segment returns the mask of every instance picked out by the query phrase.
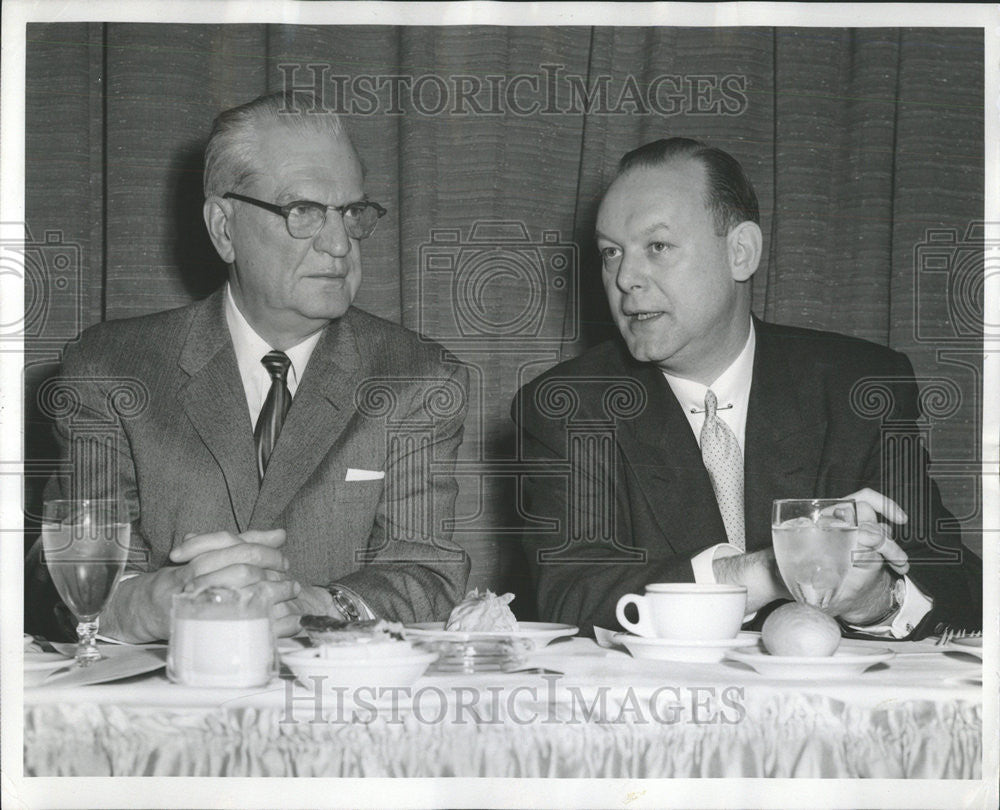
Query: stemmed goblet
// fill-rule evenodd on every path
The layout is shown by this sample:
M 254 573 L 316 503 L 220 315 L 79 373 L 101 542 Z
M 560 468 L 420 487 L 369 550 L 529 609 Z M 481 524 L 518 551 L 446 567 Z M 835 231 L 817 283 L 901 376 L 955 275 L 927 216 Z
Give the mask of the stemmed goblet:
M 85 667 L 103 658 L 94 640 L 99 627 L 99 616 L 105 607 L 124 568 L 128 553 L 130 538 L 130 523 L 126 506 L 116 500 L 81 499 L 77 500 L 51 500 L 45 502 L 42 525 L 42 541 L 46 564 L 58 593 L 77 619 L 78 644 L 75 658 L 76 666 Z

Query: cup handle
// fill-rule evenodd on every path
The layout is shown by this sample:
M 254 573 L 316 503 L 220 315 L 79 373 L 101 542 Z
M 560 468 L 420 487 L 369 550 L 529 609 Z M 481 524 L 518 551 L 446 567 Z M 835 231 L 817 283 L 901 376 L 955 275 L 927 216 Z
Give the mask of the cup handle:
M 655 630 L 643 612 L 644 596 L 630 593 L 621 597 L 616 606 L 616 617 L 619 623 L 624 629 L 642 637 L 651 638 L 656 636 Z M 626 619 L 625 609 L 628 604 L 635 604 L 639 617 L 639 621 L 634 623 Z

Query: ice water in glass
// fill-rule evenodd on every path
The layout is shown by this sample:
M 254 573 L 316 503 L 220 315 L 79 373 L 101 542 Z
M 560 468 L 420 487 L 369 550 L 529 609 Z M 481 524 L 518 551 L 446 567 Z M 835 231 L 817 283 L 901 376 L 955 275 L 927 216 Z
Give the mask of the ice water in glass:
M 856 504 L 851 500 L 805 499 L 774 500 L 772 518 L 772 541 L 778 569 L 786 586 L 795 600 L 825 610 L 832 601 L 853 563 L 852 554 L 856 540 L 857 525 Z

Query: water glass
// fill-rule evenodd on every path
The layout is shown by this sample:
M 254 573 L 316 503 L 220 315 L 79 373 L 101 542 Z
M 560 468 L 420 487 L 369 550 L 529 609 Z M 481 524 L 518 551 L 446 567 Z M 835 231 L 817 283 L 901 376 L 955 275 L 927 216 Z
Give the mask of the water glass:
M 130 538 L 130 525 L 127 506 L 115 499 L 46 500 L 43 509 L 42 540 L 45 563 L 58 593 L 78 621 L 77 629 L 78 643 L 75 659 L 78 666 L 85 667 L 103 658 L 94 641 L 99 628 L 99 615 L 106 605 L 122 573 L 128 554 Z
M 211 587 L 197 591 L 174 594 L 172 601 L 167 675 L 173 682 L 191 686 L 246 688 L 265 686 L 277 675 L 277 649 L 270 613 L 271 603 L 257 587 L 237 589 L 222 587 Z
M 824 610 L 828 607 L 853 564 L 852 556 L 858 527 L 856 501 L 843 499 L 782 499 L 773 501 L 772 514 L 772 541 L 778 569 L 786 586 L 795 600 Z

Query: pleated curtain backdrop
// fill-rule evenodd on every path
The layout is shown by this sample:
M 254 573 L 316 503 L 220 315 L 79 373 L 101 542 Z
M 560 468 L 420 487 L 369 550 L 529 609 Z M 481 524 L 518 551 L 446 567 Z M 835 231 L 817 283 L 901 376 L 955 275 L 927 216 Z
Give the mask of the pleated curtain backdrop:
M 90 323 L 182 306 L 218 287 L 225 273 L 206 236 L 201 215 L 202 149 L 213 118 L 220 110 L 282 87 L 286 76 L 303 85 L 322 74 L 331 105 L 335 87 L 364 88 L 362 77 L 438 76 L 448 89 L 447 106 L 438 111 L 436 79 L 424 79 L 419 106 L 404 98 L 393 111 L 384 88 L 374 112 L 345 118 L 367 169 L 368 195 L 390 209 L 373 238 L 364 243 L 364 279 L 357 306 L 436 337 L 473 367 L 471 411 L 461 458 L 473 466 L 462 478 L 456 538 L 473 556 L 473 583 L 502 587 L 518 577 L 511 477 L 476 473 L 476 463 L 515 457 L 508 405 L 519 384 L 610 333 L 592 234 L 598 199 L 621 154 L 651 139 L 675 135 L 698 137 L 732 152 L 745 166 L 759 191 L 766 253 L 754 283 L 754 312 L 768 320 L 850 333 L 908 352 L 921 377 L 951 379 L 962 393 L 954 411 L 934 422 L 930 440 L 946 502 L 967 527 L 966 543 L 981 550 L 978 471 L 981 368 L 981 266 L 962 274 L 924 271 L 920 262 L 929 229 L 949 229 L 960 244 L 983 211 L 983 39 L 972 29 L 868 29 L 299 26 L 295 25 L 29 24 L 27 60 L 27 224 L 36 243 L 48 232 L 80 249 L 81 313 L 53 304 L 44 334 L 65 340 Z M 434 255 L 481 258 L 469 245 L 500 244 L 498 238 L 525 242 L 523 257 L 505 241 L 508 261 L 478 274 L 464 287 L 428 264 Z M 33 343 L 26 397 L 58 352 L 52 339 Z M 524 261 L 577 261 L 558 282 L 527 279 Z M 545 109 L 545 89 L 553 87 L 564 110 L 577 90 L 593 91 L 589 112 Z M 45 457 L 44 422 L 29 409 L 29 452 Z M 479 107 L 456 94 L 457 82 L 480 81 Z M 521 115 L 510 106 L 541 99 L 540 109 Z M 508 99 L 501 91 L 517 76 L 528 77 Z M 647 103 L 654 87 L 658 109 Z

